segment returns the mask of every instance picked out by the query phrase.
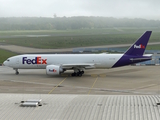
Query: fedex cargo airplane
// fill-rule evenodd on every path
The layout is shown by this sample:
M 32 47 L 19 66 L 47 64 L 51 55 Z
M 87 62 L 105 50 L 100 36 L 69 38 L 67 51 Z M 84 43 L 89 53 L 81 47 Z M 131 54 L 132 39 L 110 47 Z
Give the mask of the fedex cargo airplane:
M 9 58 L 5 61 L 4 61 L 3 65 L 6 66 L 13 68 L 16 72 L 16 74 L 19 74 L 18 69 L 46 69 L 46 74 L 51 75 L 58 75 L 66 71 L 67 70 L 71 70 L 75 71 L 70 75 L 73 76 L 82 76 L 83 73 L 84 75 L 84 70 L 91 69 L 103 69 L 119 67 L 136 63 L 144 61 L 151 60 L 151 55 L 143 55 L 148 42 L 152 31 L 147 31 L 123 54 L 27 54 L 14 56 Z

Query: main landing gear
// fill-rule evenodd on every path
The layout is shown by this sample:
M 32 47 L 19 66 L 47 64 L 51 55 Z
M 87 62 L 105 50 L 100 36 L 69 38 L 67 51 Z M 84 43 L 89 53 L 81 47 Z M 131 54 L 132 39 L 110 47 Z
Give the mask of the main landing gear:
M 81 77 L 82 75 L 83 73 L 84 75 L 84 71 L 77 71 L 79 72 L 75 72 L 70 75 L 73 76 L 77 76 Z
M 15 74 L 18 75 L 19 73 L 18 69 L 13 69 L 15 70 Z

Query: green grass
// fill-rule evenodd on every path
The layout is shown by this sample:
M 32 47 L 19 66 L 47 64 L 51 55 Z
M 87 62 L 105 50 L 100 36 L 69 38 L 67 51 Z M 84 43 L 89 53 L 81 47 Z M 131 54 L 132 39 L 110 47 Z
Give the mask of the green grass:
M 127 33 L 123 34 L 109 34 L 85 35 L 79 35 L 61 36 L 56 36 L 38 37 L 23 37 L 25 36 L 14 38 L 1 38 L 0 41 L 4 41 L 8 44 L 10 44 L 22 46 L 40 48 L 44 49 L 48 48 L 53 49 L 64 48 L 81 47 L 91 46 L 106 45 L 121 44 L 125 44 L 129 43 L 131 44 L 135 42 L 135 40 L 141 36 L 141 33 Z M 159 42 L 159 35 L 160 33 L 153 33 L 150 39 L 150 42 Z
M 160 41 L 159 39 L 160 29 L 158 28 L 140 28 L 142 29 L 136 28 L 109 28 L 107 29 L 90 29 L 70 30 L 63 30 L 57 31 L 59 30 L 54 30 L 26 31 L 0 31 L 0 42 L 4 41 L 8 44 L 12 44 L 17 45 L 29 47 L 42 48 L 44 49 L 49 48 L 53 49 L 62 48 L 82 47 L 91 46 L 106 45 L 121 44 L 132 43 L 138 38 L 147 30 L 153 30 L 153 33 L 151 37 L 150 42 L 156 42 Z M 41 36 L 33 37 L 27 37 L 27 35 L 51 35 L 46 37 Z M 17 36 L 19 37 L 14 37 Z
M 90 46 L 104 45 L 119 44 L 132 43 L 138 38 L 147 30 L 152 30 L 153 32 L 152 36 L 151 37 L 150 42 L 158 42 L 159 40 L 160 29 L 158 28 L 110 28 L 106 29 L 89 29 L 69 30 L 42 30 L 36 31 L 38 30 L 32 31 L 0 31 L 0 42 L 4 42 L 8 44 L 20 45 L 21 46 L 32 47 L 45 49 L 48 48 L 54 49 L 61 48 L 83 47 Z M 27 35 L 50 35 L 45 37 L 41 36 L 33 37 L 27 37 Z
M 149 50 L 160 50 L 160 45 L 148 45 L 146 49 Z
M 15 53 L 8 51 L 0 49 L 0 65 L 2 63 L 8 58 L 12 56 L 17 55 Z
M 95 35 L 106 34 L 117 34 L 134 33 L 142 33 L 148 30 L 152 30 L 154 32 L 160 32 L 160 28 L 152 27 L 154 28 L 129 28 L 129 27 L 124 28 L 120 27 L 122 28 L 113 28 L 97 29 L 82 29 L 68 30 L 70 29 L 66 30 L 27 30 L 21 31 L 23 30 L 19 31 L 18 30 L 16 31 L 0 31 L 0 36 L 17 35 L 45 35 L 43 34 L 48 35 L 65 36 L 76 35 L 92 35 L 97 34 Z

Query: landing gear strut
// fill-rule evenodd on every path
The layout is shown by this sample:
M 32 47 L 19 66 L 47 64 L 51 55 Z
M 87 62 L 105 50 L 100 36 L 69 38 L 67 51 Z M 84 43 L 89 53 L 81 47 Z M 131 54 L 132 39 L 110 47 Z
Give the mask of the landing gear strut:
M 18 75 L 19 73 L 18 69 L 13 69 L 15 70 L 15 74 Z
M 79 72 L 75 72 L 70 75 L 73 76 L 77 76 L 81 77 L 82 75 L 83 73 L 84 75 L 84 71 L 77 71 Z

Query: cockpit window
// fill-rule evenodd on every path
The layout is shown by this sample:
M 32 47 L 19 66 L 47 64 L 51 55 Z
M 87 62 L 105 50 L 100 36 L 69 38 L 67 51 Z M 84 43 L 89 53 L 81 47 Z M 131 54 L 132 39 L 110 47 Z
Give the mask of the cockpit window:
M 10 61 L 8 58 L 7 61 Z

